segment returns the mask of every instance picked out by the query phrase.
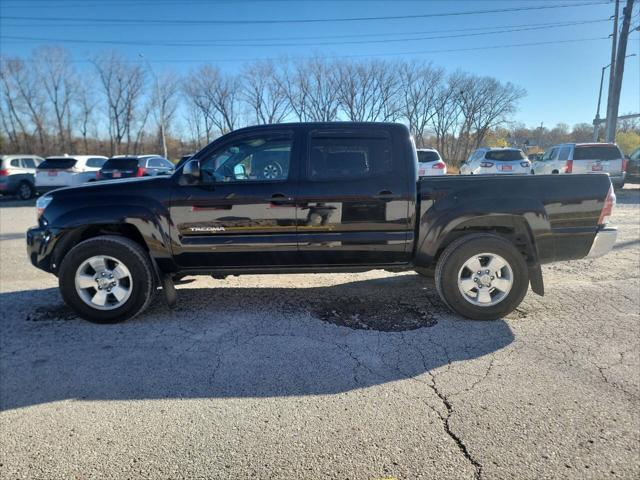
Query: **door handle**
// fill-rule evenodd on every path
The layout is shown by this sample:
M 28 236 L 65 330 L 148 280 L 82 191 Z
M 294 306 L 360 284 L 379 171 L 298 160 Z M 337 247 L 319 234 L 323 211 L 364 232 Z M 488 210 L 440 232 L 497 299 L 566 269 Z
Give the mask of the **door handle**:
M 270 199 L 270 203 L 275 206 L 277 206 L 289 204 L 293 203 L 293 198 L 280 193 L 277 193 L 272 195 Z
M 399 198 L 399 196 L 388 190 L 383 190 L 378 193 L 378 194 L 374 196 L 374 198 L 387 202 Z

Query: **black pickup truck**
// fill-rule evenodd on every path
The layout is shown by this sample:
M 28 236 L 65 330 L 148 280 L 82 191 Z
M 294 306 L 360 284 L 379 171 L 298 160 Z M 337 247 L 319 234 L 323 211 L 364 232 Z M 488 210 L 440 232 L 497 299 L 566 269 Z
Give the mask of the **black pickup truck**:
M 62 297 L 80 316 L 95 322 L 114 322 L 132 317 L 145 310 L 158 286 L 162 287 L 170 303 L 175 302 L 174 281 L 185 276 L 326 272 L 355 272 L 377 269 L 396 271 L 413 270 L 432 277 L 444 302 L 457 313 L 472 319 L 497 319 L 517 308 L 531 284 L 533 292 L 544 294 L 540 264 L 601 255 L 612 249 L 617 229 L 605 225 L 616 200 L 607 174 L 536 176 L 454 176 L 417 178 L 416 149 L 407 127 L 396 123 L 303 123 L 249 127 L 222 136 L 179 166 L 173 176 L 120 180 L 55 190 L 37 201 L 39 225 L 27 231 L 28 255 L 35 266 L 58 276 Z

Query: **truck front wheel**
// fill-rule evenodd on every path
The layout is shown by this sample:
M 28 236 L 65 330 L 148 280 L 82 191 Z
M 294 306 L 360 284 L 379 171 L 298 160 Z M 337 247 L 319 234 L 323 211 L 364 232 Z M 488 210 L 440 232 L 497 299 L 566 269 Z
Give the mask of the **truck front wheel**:
M 475 320 L 492 320 L 501 318 L 513 311 L 521 302 L 526 294 L 529 282 L 527 265 L 523 257 L 513 244 L 506 239 L 497 235 L 480 233 L 463 236 L 455 240 L 444 250 L 437 264 L 435 275 L 435 284 L 441 298 L 453 311 L 465 317 Z
M 155 285 L 153 270 L 150 259 L 146 251 L 134 241 L 124 237 L 110 235 L 95 237 L 81 242 L 66 254 L 59 271 L 59 288 L 65 303 L 82 317 L 96 323 L 116 323 L 133 317 L 144 311 L 150 302 Z

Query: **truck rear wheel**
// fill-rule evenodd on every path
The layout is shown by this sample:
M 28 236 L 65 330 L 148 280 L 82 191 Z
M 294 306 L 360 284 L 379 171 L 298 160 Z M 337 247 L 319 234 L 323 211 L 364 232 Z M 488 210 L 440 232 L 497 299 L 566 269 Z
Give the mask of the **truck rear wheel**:
M 475 320 L 492 320 L 501 318 L 513 311 L 521 302 L 526 294 L 529 282 L 527 265 L 522 255 L 511 242 L 497 235 L 480 233 L 458 238 L 445 249 L 438 262 L 435 274 L 435 284 L 441 298 L 453 311 L 465 317 Z
M 150 258 L 141 246 L 128 238 L 117 236 L 99 236 L 81 242 L 66 254 L 59 271 L 59 288 L 65 303 L 85 319 L 97 323 L 115 323 L 134 317 L 146 309 L 154 292 L 155 280 Z

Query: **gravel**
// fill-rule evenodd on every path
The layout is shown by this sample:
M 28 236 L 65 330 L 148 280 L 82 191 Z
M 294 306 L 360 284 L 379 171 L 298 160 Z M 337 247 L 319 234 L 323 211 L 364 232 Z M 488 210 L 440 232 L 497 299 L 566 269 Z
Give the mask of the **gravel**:
M 365 479 L 466 478 L 639 478 L 640 466 L 640 189 L 633 185 L 620 194 L 613 221 L 621 230 L 615 250 L 604 258 L 544 266 L 546 297 L 529 293 L 518 310 L 501 321 L 471 322 L 450 314 L 428 282 L 414 273 L 323 274 L 203 278 L 178 286 L 178 306 L 170 311 L 159 296 L 147 313 L 123 324 L 100 326 L 81 321 L 61 302 L 55 277 L 32 268 L 26 256 L 22 232 L 34 221 L 33 205 L 0 199 L 0 478 L 341 478 Z

